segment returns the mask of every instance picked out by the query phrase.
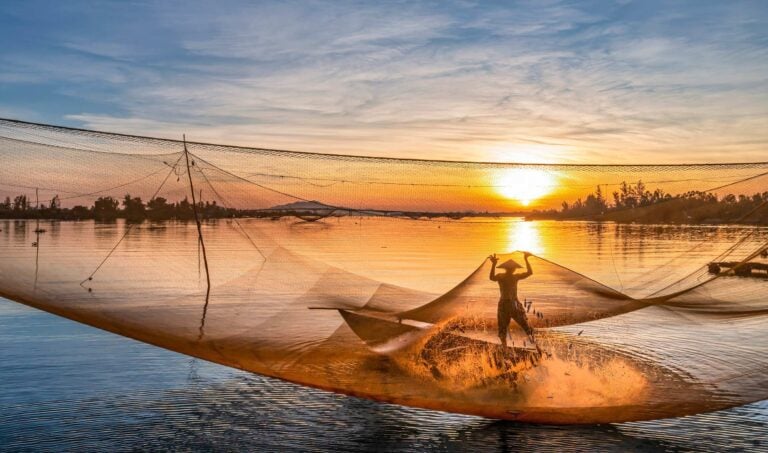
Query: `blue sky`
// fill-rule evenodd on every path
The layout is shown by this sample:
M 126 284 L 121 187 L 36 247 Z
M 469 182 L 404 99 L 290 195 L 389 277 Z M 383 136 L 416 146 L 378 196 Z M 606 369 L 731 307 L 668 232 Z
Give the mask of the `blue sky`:
M 183 133 L 195 140 L 325 152 L 469 160 L 569 162 L 653 162 L 766 160 L 768 148 L 768 1 L 699 1 L 683 2 L 651 1 L 573 2 L 344 2 L 295 1 L 267 2 L 184 2 L 4 1 L 0 6 L 0 116 L 120 132 L 177 138 Z

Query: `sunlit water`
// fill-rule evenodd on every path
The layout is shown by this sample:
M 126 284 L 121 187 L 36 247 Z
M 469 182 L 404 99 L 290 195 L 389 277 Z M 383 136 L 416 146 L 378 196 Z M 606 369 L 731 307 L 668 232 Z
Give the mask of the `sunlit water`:
M 94 329 L 4 300 L 0 301 L 0 450 L 210 449 L 401 450 L 514 450 L 518 449 L 565 450 L 763 450 L 768 444 L 768 403 L 763 402 L 720 412 L 669 420 L 590 427 L 542 427 L 386 405 L 313 390 L 203 362 Z M 746 232 L 744 227 L 665 227 L 556 222 L 482 221 L 450 222 L 347 218 L 312 224 L 290 222 L 246 221 L 246 227 L 298 252 L 375 279 L 439 293 L 452 287 L 491 253 L 525 249 L 575 269 L 619 289 L 643 290 L 632 285 L 674 257 L 684 254 L 692 260 L 677 264 L 681 275 L 720 253 Z M 107 244 L 118 239 L 124 224 L 46 223 L 42 241 L 64 243 L 74 234 L 92 236 Z M 34 241 L 33 222 L 0 222 L 0 240 L 22 249 Z M 158 236 L 158 229 L 145 225 L 132 232 L 126 247 L 139 253 Z M 193 227 L 175 225 L 160 231 L 166 243 L 173 244 L 177 234 Z M 206 225 L 210 233 L 222 234 L 231 229 L 227 221 Z M 45 243 L 40 274 L 46 273 Z

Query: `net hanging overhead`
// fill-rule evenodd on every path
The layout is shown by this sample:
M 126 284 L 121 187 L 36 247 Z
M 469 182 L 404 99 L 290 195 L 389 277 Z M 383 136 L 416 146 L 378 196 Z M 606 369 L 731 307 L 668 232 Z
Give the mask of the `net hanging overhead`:
M 0 296 L 128 337 L 218 363 L 337 392 L 408 405 L 501 418 L 554 423 L 589 423 L 658 418 L 723 408 L 768 398 L 768 262 L 766 258 L 768 211 L 768 163 L 672 165 L 540 165 L 408 160 L 316 154 L 157 139 L 0 120 Z

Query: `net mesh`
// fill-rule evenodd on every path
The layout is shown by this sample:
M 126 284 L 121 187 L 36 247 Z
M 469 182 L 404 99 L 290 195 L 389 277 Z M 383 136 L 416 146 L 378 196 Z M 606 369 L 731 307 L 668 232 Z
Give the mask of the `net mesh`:
M 768 263 L 766 259 L 768 208 L 768 163 L 669 165 L 542 165 L 385 159 L 235 147 L 122 135 L 0 120 L 0 202 L 0 248 L 0 296 L 125 336 L 215 362 L 332 391 L 415 406 L 501 418 L 554 423 L 585 423 L 648 419 L 723 408 L 768 398 L 767 370 Z M 500 285 L 491 279 L 491 252 L 500 259 L 530 264 L 532 276 L 518 282 L 519 316 L 534 330 L 532 339 L 514 319 L 503 339 L 499 335 Z M 526 258 L 518 249 L 544 248 L 528 237 L 533 227 L 546 236 L 547 247 Z M 514 213 L 529 217 L 530 223 L 509 216 Z

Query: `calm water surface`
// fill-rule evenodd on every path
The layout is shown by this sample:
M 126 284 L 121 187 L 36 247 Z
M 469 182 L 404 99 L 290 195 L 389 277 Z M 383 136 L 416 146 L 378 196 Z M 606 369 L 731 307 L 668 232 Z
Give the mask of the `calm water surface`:
M 710 414 L 649 422 L 583 427 L 535 426 L 386 405 L 310 389 L 204 362 L 94 329 L 5 300 L 0 301 L 0 450 L 318 450 L 456 450 L 465 451 L 546 450 L 679 451 L 701 450 L 765 451 L 768 447 L 768 401 Z M 674 268 L 681 277 L 728 247 L 746 231 L 741 227 L 664 227 L 551 222 L 424 222 L 349 218 L 316 224 L 246 221 L 245 226 L 256 236 L 273 240 L 299 252 L 376 279 L 435 292 L 445 291 L 474 269 L 488 253 L 525 249 L 566 265 L 617 288 L 641 293 L 652 289 L 637 286 L 676 256 Z M 106 243 L 119 237 L 124 224 L 96 225 L 86 222 L 79 224 L 47 223 L 45 240 L 65 242 L 72 231 L 93 231 Z M 0 222 L 0 240 L 25 245 L 34 235 L 32 222 Z M 125 246 L 140 252 L 158 234 L 156 226 L 144 225 Z M 227 231 L 231 227 L 223 221 L 206 225 L 210 233 Z M 671 276 L 660 272 L 656 285 L 663 286 Z M 178 225 L 164 233 L 173 236 Z

